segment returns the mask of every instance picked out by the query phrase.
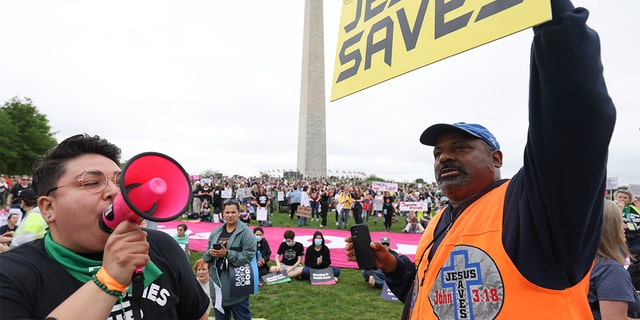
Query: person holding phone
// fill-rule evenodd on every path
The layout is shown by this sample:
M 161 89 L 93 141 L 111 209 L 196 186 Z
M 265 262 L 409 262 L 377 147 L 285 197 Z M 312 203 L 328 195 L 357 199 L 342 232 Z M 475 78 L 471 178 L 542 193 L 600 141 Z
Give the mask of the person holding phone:
M 433 147 L 434 172 L 438 185 L 449 200 L 449 204 L 433 218 L 419 242 L 414 262 L 403 256 L 394 257 L 378 243 L 372 243 L 377 265 L 385 272 L 386 282 L 394 294 L 406 304 L 402 319 L 451 319 L 456 318 L 499 319 L 591 319 L 592 315 L 586 296 L 589 283 L 589 275 L 598 246 L 602 227 L 603 197 L 606 185 L 608 149 L 615 123 L 616 111 L 605 85 L 598 34 L 586 25 L 589 12 L 583 8 L 575 8 L 569 0 L 551 0 L 552 20 L 533 27 L 534 34 L 530 65 L 529 125 L 524 155 L 524 165 L 510 180 L 501 178 L 503 155 L 496 137 L 485 126 L 470 123 L 436 124 L 427 128 L 420 137 L 420 143 Z M 347 238 L 347 258 L 355 261 L 352 242 Z
M 239 223 L 240 209 L 240 203 L 236 200 L 228 200 L 223 203 L 223 213 L 226 222 L 212 231 L 208 240 L 208 248 L 203 255 L 204 261 L 210 264 L 210 292 L 214 307 L 216 320 L 230 320 L 233 314 L 233 319 L 251 319 L 251 315 L 249 294 L 243 295 L 233 295 L 232 285 L 236 282 L 230 276 L 229 266 L 239 267 L 251 262 L 257 251 L 256 239 L 251 230 L 245 223 Z

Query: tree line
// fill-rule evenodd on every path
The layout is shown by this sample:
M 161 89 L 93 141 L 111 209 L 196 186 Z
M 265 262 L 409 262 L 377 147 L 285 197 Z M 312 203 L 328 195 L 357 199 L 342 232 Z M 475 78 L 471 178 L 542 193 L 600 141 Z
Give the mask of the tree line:
M 54 147 L 57 143 L 46 115 L 40 113 L 30 98 L 15 96 L 3 104 L 0 108 L 0 173 L 15 175 L 31 174 L 31 164 L 37 158 L 45 154 L 50 148 Z

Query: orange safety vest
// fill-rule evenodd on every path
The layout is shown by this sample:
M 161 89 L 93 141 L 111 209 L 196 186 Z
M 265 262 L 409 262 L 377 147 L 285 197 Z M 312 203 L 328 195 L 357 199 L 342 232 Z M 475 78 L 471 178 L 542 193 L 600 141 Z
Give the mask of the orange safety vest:
M 416 257 L 417 271 L 413 294 L 406 303 L 412 302 L 410 319 L 559 319 L 593 319 L 587 299 L 589 280 L 589 272 L 577 285 L 561 290 L 548 289 L 533 284 L 524 277 L 510 259 L 502 244 L 503 210 L 506 189 L 509 183 L 507 182 L 487 193 L 464 210 L 441 242 L 430 263 L 428 259 L 429 252 L 425 252 L 427 245 L 431 243 L 436 226 L 444 211 L 440 211 L 427 228 L 418 246 Z

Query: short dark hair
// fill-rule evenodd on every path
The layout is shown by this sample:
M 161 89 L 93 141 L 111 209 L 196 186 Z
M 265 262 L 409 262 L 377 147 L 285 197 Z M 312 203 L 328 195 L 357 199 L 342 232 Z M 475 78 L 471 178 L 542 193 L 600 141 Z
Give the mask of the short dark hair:
M 180 224 L 179 225 L 178 223 L 177 228 L 182 227 L 184 230 L 185 231 L 189 230 L 188 229 L 187 225 L 183 223 Z
M 293 239 L 295 238 L 295 234 L 293 230 L 286 230 L 284 233 L 284 238 L 287 239 Z
M 223 210 L 225 206 L 235 205 L 238 211 L 241 211 L 240 207 L 240 203 L 237 200 L 231 199 L 223 202 Z
M 26 198 L 22 199 L 18 199 L 21 201 L 24 201 L 26 206 L 32 207 L 37 205 L 37 198 Z
M 33 178 L 32 187 L 38 196 L 43 196 L 45 191 L 54 188 L 59 178 L 66 173 L 64 166 L 66 162 L 85 154 L 98 154 L 108 158 L 118 165 L 120 165 L 120 160 L 121 150 L 117 146 L 98 136 L 91 136 L 87 134 L 77 134 L 66 139 L 48 151 L 43 157 L 36 159 L 32 166 Z
M 253 232 L 254 234 L 259 231 L 263 233 L 264 235 L 264 231 L 261 227 L 257 227 L 253 229 Z

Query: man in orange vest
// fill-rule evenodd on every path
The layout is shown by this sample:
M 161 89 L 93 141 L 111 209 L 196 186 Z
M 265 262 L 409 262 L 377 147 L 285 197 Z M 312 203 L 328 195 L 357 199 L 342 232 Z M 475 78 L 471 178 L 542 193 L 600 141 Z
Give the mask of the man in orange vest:
M 606 175 L 607 152 L 615 121 L 615 108 L 607 92 L 602 71 L 597 33 L 585 25 L 589 13 L 583 8 L 576 8 L 567 0 L 551 0 L 553 20 L 535 27 L 531 57 L 528 140 L 525 149 L 523 168 L 509 180 L 501 178 L 500 169 L 504 161 L 500 145 L 491 132 L 481 125 L 468 123 L 438 124 L 429 127 L 421 134 L 420 143 L 433 147 L 435 177 L 439 186 L 450 200 L 449 204 L 434 217 L 420 240 L 414 262 L 405 257 L 392 256 L 378 243 L 371 244 L 379 268 L 385 271 L 387 285 L 405 304 L 403 319 L 586 319 L 592 316 L 586 297 L 589 281 L 589 273 L 600 239 Z M 349 236 L 346 249 L 348 260 L 356 260 Z

